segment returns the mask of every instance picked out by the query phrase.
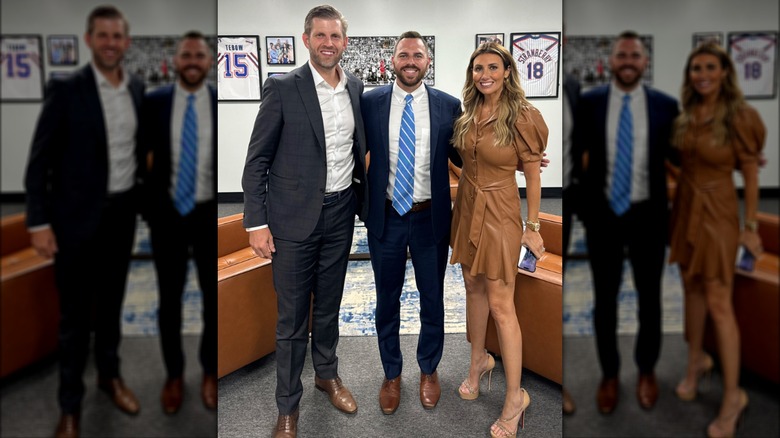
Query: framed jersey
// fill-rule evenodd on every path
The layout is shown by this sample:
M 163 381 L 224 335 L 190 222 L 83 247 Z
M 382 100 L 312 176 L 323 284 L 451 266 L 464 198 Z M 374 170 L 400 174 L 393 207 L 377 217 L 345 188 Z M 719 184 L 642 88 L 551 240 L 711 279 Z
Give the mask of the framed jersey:
M 510 50 L 518 68 L 522 85 L 527 98 L 558 97 L 559 79 L 560 44 L 561 32 L 548 32 L 546 33 L 511 33 L 511 43 Z
M 217 36 L 217 79 L 218 101 L 261 101 L 261 74 L 259 36 Z
M 777 46 L 778 34 L 775 30 L 767 32 L 736 32 L 728 34 L 728 51 L 733 61 L 741 90 L 746 98 L 774 98 L 776 93 L 777 74 L 776 63 L 778 49 Z
M 4 102 L 37 102 L 43 99 L 44 82 L 42 48 L 42 37 L 38 35 L 1 35 L 0 40 L 0 81 L 2 85 L 0 91 L 0 99 Z

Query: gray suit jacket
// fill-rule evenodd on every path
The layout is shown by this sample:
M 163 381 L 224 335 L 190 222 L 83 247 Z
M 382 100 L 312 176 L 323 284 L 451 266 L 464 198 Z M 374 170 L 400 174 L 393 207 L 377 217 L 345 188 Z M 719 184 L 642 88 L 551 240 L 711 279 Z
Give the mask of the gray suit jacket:
M 263 100 L 258 113 L 250 140 L 242 181 L 244 196 L 244 228 L 268 225 L 274 237 L 301 242 L 311 234 L 319 219 L 326 187 L 326 170 L 325 139 L 322 115 L 309 64 L 307 63 L 285 75 L 267 78 L 263 90 Z M 355 119 L 353 153 L 355 160 L 353 179 L 359 203 L 357 213 L 363 220 L 368 210 L 365 167 L 366 143 L 360 107 L 360 97 L 363 91 L 363 82 L 347 72 L 347 86 Z

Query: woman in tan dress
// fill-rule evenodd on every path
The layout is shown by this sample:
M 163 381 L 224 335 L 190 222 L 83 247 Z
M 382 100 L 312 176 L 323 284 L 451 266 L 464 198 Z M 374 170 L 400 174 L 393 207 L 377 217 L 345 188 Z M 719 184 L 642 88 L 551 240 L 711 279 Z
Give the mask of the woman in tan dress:
M 747 393 L 739 387 L 740 345 L 739 331 L 732 306 L 733 280 L 738 246 L 743 245 L 757 256 L 761 251 L 760 238 L 757 233 L 758 171 L 760 156 L 765 137 L 765 128 L 756 110 L 746 104 L 738 87 L 733 63 L 725 51 L 717 44 L 706 44 L 694 50 L 688 57 L 682 91 L 683 110 L 675 123 L 675 142 L 680 156 L 681 170 L 672 215 L 672 229 L 670 262 L 679 262 L 685 290 L 685 326 L 689 344 L 687 374 L 674 390 L 681 400 L 695 400 L 699 378 L 713 368 L 713 360 L 702 347 L 706 316 L 708 312 L 714 323 L 723 377 L 723 396 L 718 416 L 707 428 L 708 436 L 732 436 L 738 419 L 748 403 Z M 740 170 L 744 180 L 745 227 L 740 233 L 738 201 L 732 175 L 734 169 Z
M 542 238 L 538 232 L 538 217 L 541 189 L 540 164 L 547 141 L 548 129 L 539 111 L 528 102 L 520 85 L 517 67 L 508 50 L 497 43 L 484 43 L 471 55 L 464 90 L 464 113 L 455 123 L 453 143 L 462 157 L 463 165 L 454 208 L 451 238 L 452 254 L 451 263 L 461 263 L 466 290 L 468 326 L 471 343 L 471 362 L 468 376 L 459 389 L 460 397 L 469 400 L 476 399 L 479 393 L 480 378 L 495 367 L 495 361 L 484 349 L 488 315 L 492 314 L 496 322 L 507 382 L 507 391 L 502 412 L 491 428 L 492 437 L 514 437 L 523 423 L 524 413 L 531 400 L 520 384 L 522 367 L 522 337 L 514 305 L 514 285 L 521 245 L 528 247 L 538 259 L 544 251 Z M 524 170 L 527 196 L 527 230 L 523 230 L 515 172 L 521 164 Z

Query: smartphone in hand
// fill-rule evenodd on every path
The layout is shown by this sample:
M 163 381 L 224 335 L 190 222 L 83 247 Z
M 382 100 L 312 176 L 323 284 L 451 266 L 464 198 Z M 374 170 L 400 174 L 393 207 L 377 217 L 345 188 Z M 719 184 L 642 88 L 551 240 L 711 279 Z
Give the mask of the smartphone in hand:
M 738 258 L 737 267 L 742 270 L 750 272 L 754 271 L 755 265 L 755 257 L 745 246 L 740 246 L 738 253 Z
M 521 246 L 520 259 L 518 266 L 519 268 L 527 271 L 532 273 L 535 272 L 537 259 L 531 250 L 525 246 Z

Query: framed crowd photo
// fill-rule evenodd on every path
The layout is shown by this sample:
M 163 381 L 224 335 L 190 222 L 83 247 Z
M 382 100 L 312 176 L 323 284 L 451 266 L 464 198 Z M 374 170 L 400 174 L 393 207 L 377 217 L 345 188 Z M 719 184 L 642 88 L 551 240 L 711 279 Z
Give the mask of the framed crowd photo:
M 294 37 L 288 36 L 289 37 L 267 36 L 266 38 L 266 57 L 268 65 L 294 65 L 295 63 Z
M 48 58 L 50 66 L 67 66 L 78 65 L 78 40 L 76 35 L 52 35 L 47 37 L 48 47 Z
M 777 84 L 777 69 L 776 64 L 778 50 L 777 46 L 778 32 L 774 31 L 766 32 L 734 32 L 728 34 L 728 52 L 734 63 L 740 87 L 745 97 L 759 99 L 775 97 Z
M 571 75 L 581 83 L 583 92 L 597 86 L 608 84 L 611 79 L 611 73 L 609 67 L 609 59 L 613 45 L 618 35 L 582 36 L 567 35 L 566 40 L 563 68 L 565 73 Z M 653 72 L 653 37 L 649 35 L 640 35 L 639 39 L 641 40 L 648 56 L 649 62 L 642 77 L 642 83 L 646 85 L 652 85 Z
M 484 33 L 482 34 L 476 34 L 475 49 L 479 47 L 482 44 L 488 42 L 496 42 L 500 44 L 500 45 L 504 45 L 504 33 Z
M 181 35 L 165 35 L 161 36 L 133 36 L 130 45 L 125 53 L 123 63 L 124 69 L 144 80 L 147 91 L 151 91 L 162 86 L 175 83 L 177 75 L 173 61 L 178 43 L 181 39 Z M 206 82 L 212 85 L 216 84 L 216 72 L 212 68 L 207 75 Z M 217 40 L 213 35 L 204 37 L 209 47 L 213 52 Z
M 44 85 L 42 36 L 38 35 L 7 35 L 0 35 L 0 57 L 1 61 L 0 70 L 0 100 L 4 102 L 38 102 L 43 100 Z
M 259 36 L 247 36 L 227 35 L 217 37 L 217 88 L 219 101 L 261 101 L 261 76 Z
M 510 51 L 518 67 L 522 86 L 528 98 L 557 98 L 559 86 L 560 40 L 561 32 L 547 32 L 545 33 L 511 33 L 510 37 L 511 45 Z
M 397 36 L 385 36 L 355 37 L 351 36 L 346 50 L 341 61 L 341 66 L 363 81 L 364 85 L 371 86 L 386 85 L 392 83 L 395 79 L 392 63 L 393 52 Z M 425 84 L 431 86 L 435 86 L 435 36 L 422 36 L 428 48 L 431 63 L 423 80 Z
M 705 43 L 713 42 L 723 47 L 723 34 L 720 32 L 699 32 L 693 34 L 693 47 L 694 49 L 700 46 Z

